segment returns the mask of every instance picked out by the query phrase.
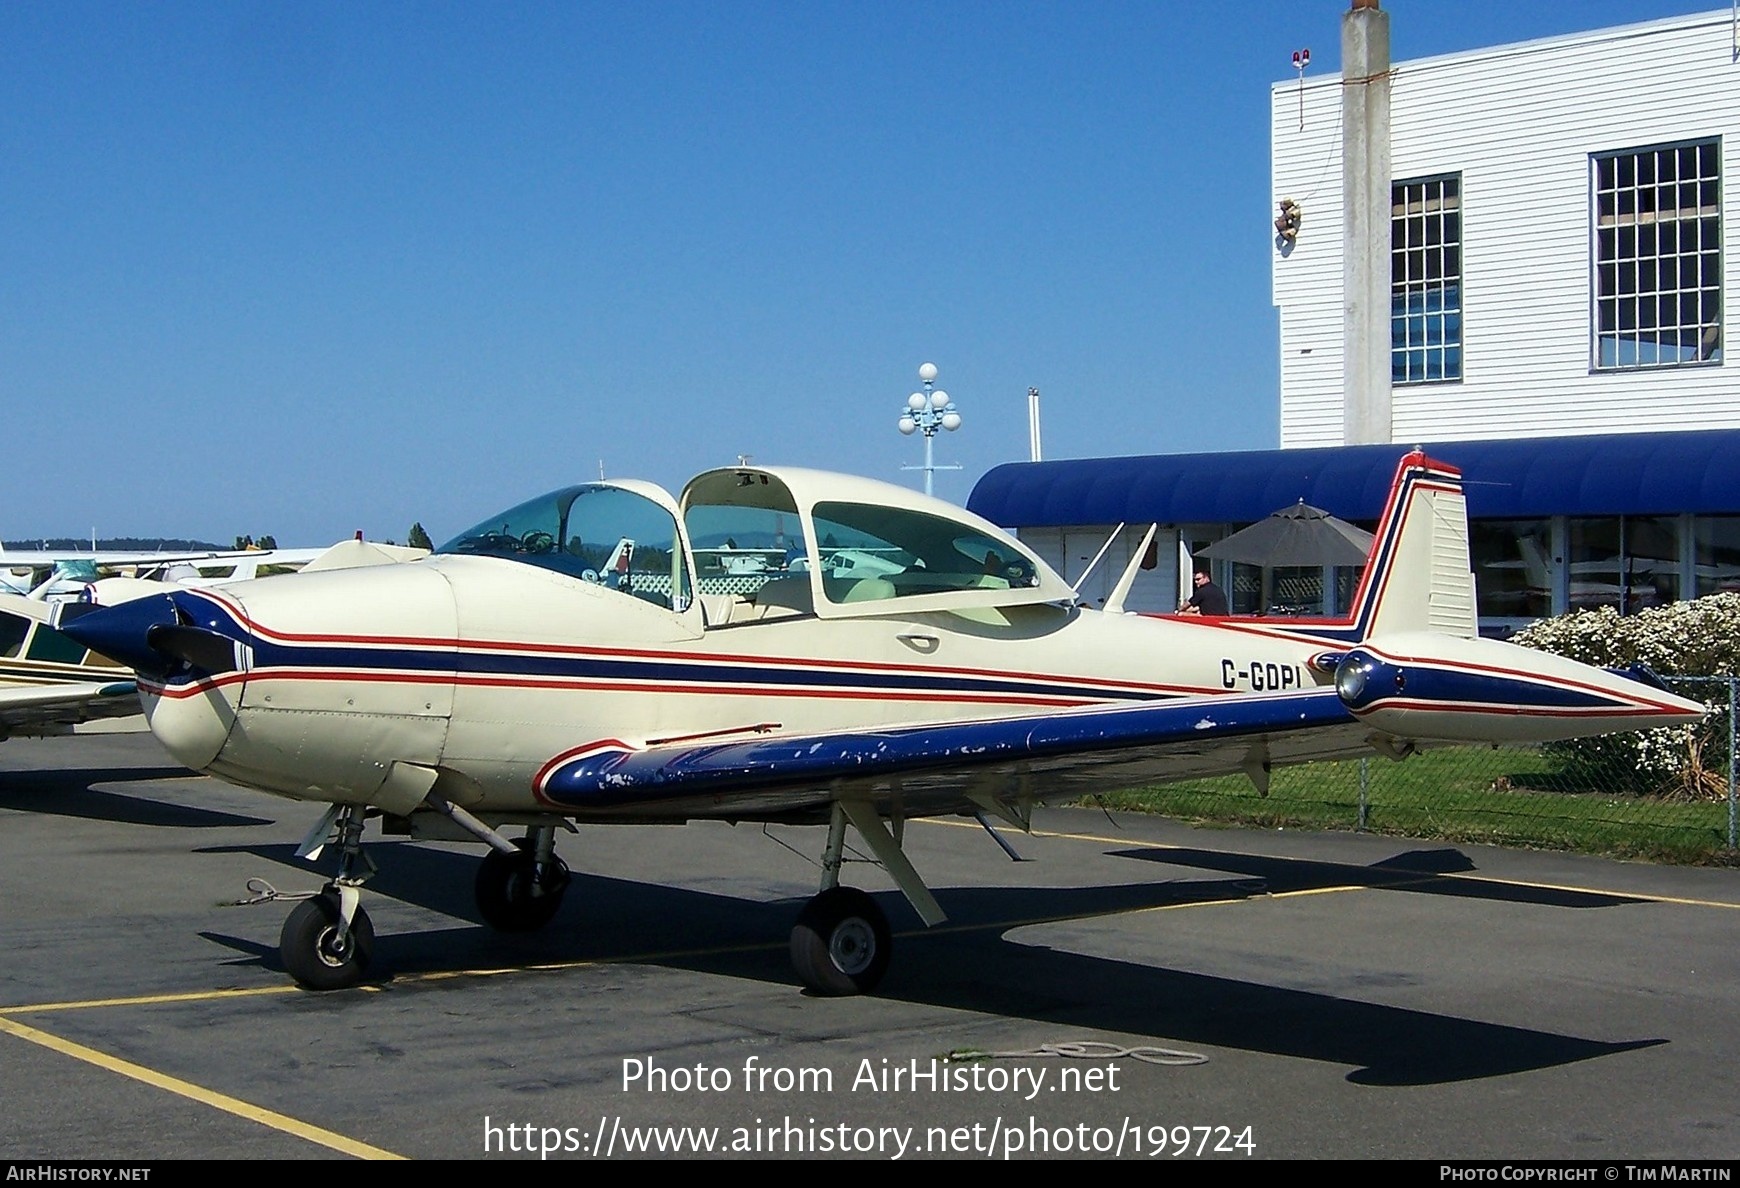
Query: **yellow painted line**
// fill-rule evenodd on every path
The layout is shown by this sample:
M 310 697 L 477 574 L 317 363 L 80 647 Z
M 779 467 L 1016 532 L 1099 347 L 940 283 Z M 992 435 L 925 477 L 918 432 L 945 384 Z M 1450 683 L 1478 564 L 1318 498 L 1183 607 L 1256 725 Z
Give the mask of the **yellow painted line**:
M 609 965 L 656 964 L 671 960 L 785 950 L 787 941 L 768 941 L 702 948 L 667 950 L 520 965 L 432 971 L 399 975 L 386 985 L 364 984 L 357 991 L 380 993 L 393 984 L 408 985 L 532 973 L 556 973 Z M 1149 912 L 1232 905 L 1260 897 L 1277 898 L 1369 889 L 1358 885 L 1275 893 L 1245 894 L 1135 907 L 1114 907 L 1101 912 L 1073 913 L 901 930 L 895 936 L 914 937 L 1009 929 L 1113 915 L 1136 915 Z M 109 1008 L 167 1005 L 307 993 L 343 993 L 307 991 L 291 983 L 272 986 L 35 1003 L 0 1006 L 0 1025 L 10 1016 Z
M 742 944 L 701 949 L 683 949 L 512 966 L 430 971 L 396 976 L 391 984 L 409 985 L 467 978 L 483 978 L 534 972 L 562 972 L 597 966 L 624 964 L 653 964 L 674 959 L 714 956 L 785 949 L 787 942 L 751 942 Z M 307 991 L 291 982 L 267 987 L 188 992 L 0 1006 L 0 1024 L 9 1016 L 95 1009 L 162 1005 L 308 993 L 312 994 L 341 993 Z M 379 993 L 388 987 L 371 983 L 354 988 L 360 992 Z
M 1398 872 L 1418 875 L 1418 882 L 1438 879 L 1459 880 L 1533 889 L 1606 896 L 1675 905 L 1740 910 L 1740 903 L 1727 901 L 1671 896 L 1635 891 L 1529 881 L 1463 872 Z M 1030 836 L 1071 840 L 1133 848 L 1173 851 L 1202 850 L 1206 847 L 1144 841 L 1128 837 L 1111 837 L 1059 831 L 1033 830 Z M 956 821 L 937 818 L 919 818 L 910 822 L 969 829 L 982 828 L 976 822 Z M 1239 851 L 1209 850 L 1208 852 L 1243 858 L 1273 858 L 1272 855 L 1251 854 Z
M 899 937 L 919 937 L 1017 928 L 1101 918 L 1107 916 L 1139 915 L 1147 913 L 1239 905 L 1260 899 L 1275 899 L 1370 890 L 1362 885 L 1341 886 L 1274 893 L 1265 891 L 1251 894 L 1200 899 L 1138 907 L 1117 907 L 1098 912 L 1076 912 L 1064 915 L 1034 917 L 977 924 L 945 925 L 896 933 Z
M 242 998 L 295 993 L 300 989 L 290 983 L 281 986 L 150 995 L 92 1000 L 55 1002 L 0 1007 L 0 1017 L 16 1014 L 55 1012 L 96 1008 L 213 1001 L 228 998 Z
M 508 966 L 429 971 L 396 975 L 391 984 L 406 985 L 540 972 L 563 972 L 598 966 L 652 964 L 674 960 L 785 950 L 786 941 L 765 941 L 697 948 L 665 950 Z M 272 986 L 7 1005 L 0 1005 L 0 1019 L 10 1015 L 202 1002 L 311 992 L 291 983 Z M 1114 915 L 1126 915 L 1243 903 L 1260 896 L 1247 893 L 1135 907 L 1118 906 L 1097 912 L 1077 912 L 897 931 L 896 936 L 923 936 L 1009 929 Z M 1259 893 L 1261 897 L 1278 898 L 1368 889 L 1358 885 L 1342 887 Z M 1095 841 L 1105 840 L 1076 835 L 1035 833 L 1039 836 Z M 366 983 L 356 989 L 381 993 L 387 986 Z
M 1644 892 L 1606 889 L 1499 878 L 1492 876 L 1466 873 L 1437 876 L 1499 885 L 1587 894 L 1595 894 L 1674 905 L 1740 910 L 1740 903 L 1696 898 L 1670 896 Z
M 399 1155 L 272 1111 L 251 1104 L 61 1038 L 0 1016 L 0 1031 L 101 1068 L 345 1154 L 367 1159 L 403 1159 Z
M 1265 892 L 1264 896 L 1268 898 L 1279 899 L 1372 890 L 1369 886 L 1358 884 L 1349 884 L 1340 886 L 1302 889 L 1279 892 Z

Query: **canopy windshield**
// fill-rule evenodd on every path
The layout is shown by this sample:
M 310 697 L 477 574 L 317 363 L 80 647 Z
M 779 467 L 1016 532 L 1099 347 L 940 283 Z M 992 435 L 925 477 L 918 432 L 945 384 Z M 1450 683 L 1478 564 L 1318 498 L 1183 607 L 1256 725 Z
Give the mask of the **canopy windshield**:
M 439 547 L 437 554 L 492 556 L 545 568 L 680 611 L 688 606 L 690 588 L 675 520 L 667 509 L 640 494 L 606 483 L 594 483 L 564 488 L 528 501 L 477 524 Z

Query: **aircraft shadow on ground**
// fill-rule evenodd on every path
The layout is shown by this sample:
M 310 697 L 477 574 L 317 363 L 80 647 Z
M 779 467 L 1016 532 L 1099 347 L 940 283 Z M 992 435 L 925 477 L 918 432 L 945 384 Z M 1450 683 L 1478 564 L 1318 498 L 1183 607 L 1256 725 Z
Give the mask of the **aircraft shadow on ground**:
M 1051 1026 L 1150 1036 L 1163 1045 L 1202 1044 L 1351 1066 L 1350 1082 L 1376 1086 L 1408 1086 L 1487 1078 L 1572 1063 L 1667 1042 L 1660 1039 L 1605 1042 L 1058 950 L 1009 938 L 1008 931 L 1037 921 L 1080 919 L 1274 890 L 1276 885 L 1345 885 L 1350 871 L 1375 871 L 1378 879 L 1402 878 L 1406 870 L 1302 863 L 1307 872 L 1291 873 L 1287 859 L 1239 859 L 1261 866 L 1250 881 L 1216 879 L 1082 888 L 955 888 L 936 892 L 951 920 L 938 931 L 924 931 L 897 892 L 876 895 L 897 932 L 897 955 L 876 996 L 918 1004 L 1031 1019 Z M 469 969 L 574 962 L 631 962 L 788 985 L 797 993 L 785 941 L 801 901 L 759 901 L 577 872 L 556 922 L 538 934 L 507 936 L 483 926 L 376 935 L 374 981 Z M 466 919 L 478 919 L 470 893 L 476 855 L 405 845 L 368 885 L 369 891 Z M 242 939 L 208 932 L 206 938 L 244 954 L 239 963 L 281 969 L 276 950 Z M 309 871 L 285 845 L 248 848 L 259 857 Z M 1166 850 L 1154 856 L 1168 863 L 1186 861 L 1188 853 Z M 1199 852 L 1205 862 L 1234 856 Z
M 1410 851 L 1370 865 L 1316 861 L 1183 848 L 1147 849 L 1135 848 L 1108 852 L 1111 856 L 1204 869 L 1261 880 L 1267 893 L 1277 894 L 1346 885 L 1511 903 L 1570 908 L 1612 907 L 1646 902 L 1638 898 L 1618 894 L 1451 877 L 1476 870 L 1476 864 L 1453 847 Z
M 194 778 L 185 767 L 166 766 L 157 768 L 74 769 L 0 773 L 0 809 L 81 819 L 172 828 L 210 828 L 271 825 L 272 819 L 177 804 L 145 795 L 97 789 L 98 784 L 133 785 L 161 779 Z

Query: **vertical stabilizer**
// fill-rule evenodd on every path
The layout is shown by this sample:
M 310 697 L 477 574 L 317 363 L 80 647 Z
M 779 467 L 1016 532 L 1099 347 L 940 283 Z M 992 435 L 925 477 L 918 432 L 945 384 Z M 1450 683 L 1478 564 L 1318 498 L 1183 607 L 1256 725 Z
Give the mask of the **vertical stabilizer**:
M 1426 631 L 1466 638 L 1477 636 L 1474 580 L 1471 568 L 1467 516 L 1460 471 L 1416 451 L 1402 458 L 1355 604 L 1355 618 L 1361 639 L 1391 633 Z

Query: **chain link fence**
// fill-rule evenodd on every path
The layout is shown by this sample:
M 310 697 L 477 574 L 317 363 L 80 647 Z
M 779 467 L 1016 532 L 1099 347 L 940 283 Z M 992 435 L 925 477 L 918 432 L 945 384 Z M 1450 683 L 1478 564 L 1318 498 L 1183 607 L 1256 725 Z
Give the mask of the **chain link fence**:
M 1399 762 L 1379 757 L 1275 769 L 1267 797 L 1242 776 L 1160 786 L 1106 798 L 1107 806 L 1137 808 L 1191 820 L 1258 826 L 1365 830 L 1416 837 L 1568 850 L 1669 862 L 1740 865 L 1735 766 L 1735 706 L 1740 697 L 1740 677 L 1669 678 L 1670 689 L 1710 706 L 1710 715 L 1698 726 L 1542 746 L 1475 746 L 1429 749 Z

